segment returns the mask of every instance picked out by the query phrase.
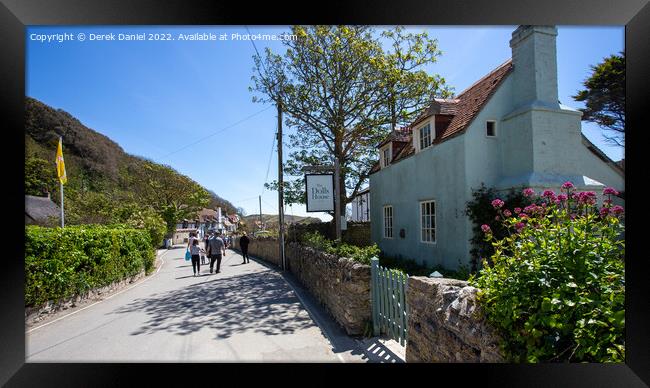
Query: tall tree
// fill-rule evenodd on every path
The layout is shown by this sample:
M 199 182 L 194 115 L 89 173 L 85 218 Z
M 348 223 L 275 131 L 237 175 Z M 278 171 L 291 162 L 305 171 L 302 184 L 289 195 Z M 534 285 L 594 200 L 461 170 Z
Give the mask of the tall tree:
M 289 137 L 292 150 L 284 168 L 286 174 L 294 178 L 285 182 L 285 203 L 305 203 L 302 167 L 309 165 L 333 164 L 336 157 L 341 167 L 340 182 L 341 207 L 338 214 L 344 214 L 345 206 L 357 193 L 367 179 L 372 165 L 377 157 L 375 147 L 396 126 L 410 121 L 416 113 L 427 105 L 434 95 L 447 96 L 451 93 L 441 77 L 428 75 L 422 67 L 435 62 L 440 53 L 435 39 L 430 39 L 426 33 L 415 34 L 405 33 L 403 28 L 397 28 L 378 34 L 374 29 L 363 26 L 293 26 L 290 31 L 297 39 L 282 41 L 286 48 L 284 55 L 273 54 L 267 47 L 264 58 L 254 55 L 255 65 L 251 91 L 256 92 L 253 101 L 279 103 L 286 114 L 286 124 L 295 131 Z M 277 182 L 273 182 L 269 187 L 277 189 Z M 384 50 L 383 41 L 389 48 Z
M 593 73 L 583 84 L 586 89 L 579 91 L 573 98 L 577 101 L 585 102 L 586 108 L 580 109 L 583 113 L 582 120 L 593 122 L 597 124 L 604 130 L 603 135 L 610 143 L 620 146 L 624 146 L 625 130 L 625 54 L 621 51 L 620 55 L 615 55 L 605 58 L 603 62 L 591 67 Z
M 134 171 L 133 179 L 140 180 L 143 184 L 134 187 L 140 199 L 157 211 L 167 224 L 167 233 L 173 232 L 177 222 L 185 218 L 194 218 L 197 212 L 208 205 L 210 201 L 210 195 L 208 191 L 188 177 L 178 173 L 168 166 L 161 165 L 142 160 L 143 168 Z

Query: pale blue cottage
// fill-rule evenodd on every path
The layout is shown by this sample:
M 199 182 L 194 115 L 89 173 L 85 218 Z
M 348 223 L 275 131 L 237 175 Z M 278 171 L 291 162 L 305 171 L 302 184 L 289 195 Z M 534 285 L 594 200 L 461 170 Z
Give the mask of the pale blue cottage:
M 556 190 L 566 181 L 572 181 L 579 189 L 600 192 L 607 185 L 624 192 L 624 171 L 581 134 L 581 112 L 560 104 L 558 100 L 556 46 L 557 29 L 553 26 L 520 26 L 513 32 L 511 42 L 512 58 L 479 80 L 453 99 L 437 99 L 409 127 L 392 133 L 379 147 L 380 160 L 370 174 L 370 194 L 372 227 L 372 238 L 386 254 L 413 259 L 428 266 L 441 265 L 451 269 L 470 264 L 472 225 L 465 213 L 466 203 L 472 199 L 472 191 L 484 184 L 504 191 L 514 187 L 531 187 L 539 191 L 550 188 Z

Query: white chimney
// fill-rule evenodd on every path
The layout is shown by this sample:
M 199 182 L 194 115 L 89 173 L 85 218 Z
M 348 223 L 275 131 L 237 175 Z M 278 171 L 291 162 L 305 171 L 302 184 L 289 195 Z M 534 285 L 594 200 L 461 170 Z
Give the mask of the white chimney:
M 513 76 L 514 85 L 513 96 L 515 103 L 518 107 L 527 106 L 543 106 L 553 109 L 558 109 L 557 63 L 556 42 L 557 30 L 555 26 L 542 26 L 520 25 L 512 34 L 510 45 L 512 52 L 512 58 L 514 67 Z

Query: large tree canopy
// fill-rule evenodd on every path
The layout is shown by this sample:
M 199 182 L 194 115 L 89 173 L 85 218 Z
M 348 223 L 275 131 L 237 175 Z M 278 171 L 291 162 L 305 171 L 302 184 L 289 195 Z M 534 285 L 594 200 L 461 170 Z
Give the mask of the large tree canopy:
M 584 120 L 596 123 L 605 130 L 603 135 L 609 142 L 624 147 L 625 125 L 625 53 L 618 55 L 611 55 L 595 66 L 591 66 L 592 74 L 583 84 L 586 89 L 580 91 L 573 98 L 577 101 L 584 101 L 587 107 L 582 110 Z
M 422 68 L 435 62 L 440 53 L 436 40 L 429 37 L 427 33 L 408 33 L 401 27 L 379 33 L 372 28 L 361 26 L 294 26 L 291 30 L 297 39 L 283 41 L 287 51 L 281 56 L 266 49 L 264 58 L 254 55 L 255 64 L 252 91 L 256 93 L 253 101 L 278 103 L 286 114 L 286 123 L 294 132 L 289 136 L 291 151 L 283 172 L 294 178 L 285 183 L 285 199 L 287 203 L 304 203 L 304 183 L 302 177 L 302 167 L 310 165 L 332 165 L 336 157 L 341 167 L 341 215 L 346 205 L 367 180 L 370 169 L 377 157 L 375 147 L 393 129 L 400 125 L 408 124 L 435 96 L 447 97 L 451 94 L 442 77 L 427 74 Z M 270 187 L 277 189 L 277 182 L 273 182 Z

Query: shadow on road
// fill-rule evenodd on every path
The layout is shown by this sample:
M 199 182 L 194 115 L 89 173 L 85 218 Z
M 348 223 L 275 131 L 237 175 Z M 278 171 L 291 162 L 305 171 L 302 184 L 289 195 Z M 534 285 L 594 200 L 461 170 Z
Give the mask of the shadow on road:
M 144 312 L 150 317 L 143 326 L 130 334 L 137 335 L 165 331 L 181 335 L 187 335 L 207 327 L 216 331 L 218 338 L 227 338 L 235 334 L 249 330 L 268 335 L 290 334 L 296 331 L 316 326 L 306 313 L 302 312 L 301 304 L 291 289 L 279 275 L 268 270 L 261 272 L 240 275 L 227 278 L 213 278 L 204 282 L 193 284 L 181 289 L 146 298 L 138 299 L 112 312 L 118 314 L 137 312 Z

